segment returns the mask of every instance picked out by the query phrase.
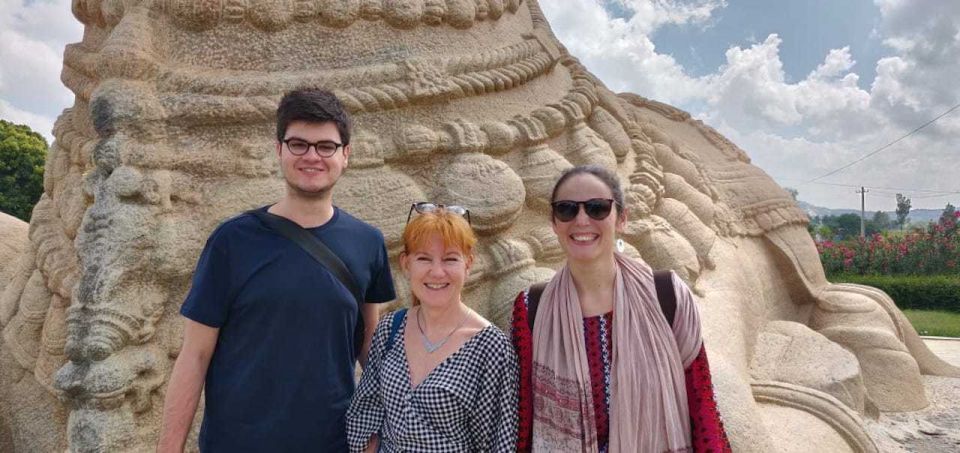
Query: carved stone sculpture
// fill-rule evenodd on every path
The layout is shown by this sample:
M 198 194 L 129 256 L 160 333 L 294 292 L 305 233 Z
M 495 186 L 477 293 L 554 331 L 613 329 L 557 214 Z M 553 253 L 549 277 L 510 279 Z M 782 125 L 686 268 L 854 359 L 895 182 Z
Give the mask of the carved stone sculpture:
M 636 95 L 611 93 L 555 39 L 536 1 L 526 0 L 73 0 L 73 13 L 86 26 L 83 41 L 66 47 L 62 79 L 77 99 L 58 119 L 46 166 L 45 193 L 33 212 L 28 243 L 5 232 L 0 245 L 23 249 L 17 261 L 7 255 L 0 306 L 0 451 L 147 451 L 155 443 L 166 380 L 180 345 L 179 309 L 204 240 L 218 223 L 240 211 L 278 199 L 282 189 L 273 147 L 274 110 L 283 92 L 302 85 L 333 88 L 354 115 L 357 130 L 351 164 L 336 192 L 335 203 L 383 229 L 394 261 L 409 202 L 428 200 L 467 205 L 480 239 L 477 262 L 466 285 L 467 302 L 500 325 L 507 324 L 513 296 L 525 286 L 549 277 L 563 256 L 548 223 L 548 193 L 560 170 L 590 161 L 615 169 L 624 181 L 630 221 L 624 236 L 632 251 L 657 268 L 674 268 L 701 297 L 704 329 L 721 410 L 736 451 L 876 451 L 861 421 L 882 411 L 911 411 L 927 406 L 921 374 L 960 376 L 960 371 L 932 356 L 886 294 L 866 286 L 829 284 L 824 275 L 802 211 L 741 149 L 683 111 Z

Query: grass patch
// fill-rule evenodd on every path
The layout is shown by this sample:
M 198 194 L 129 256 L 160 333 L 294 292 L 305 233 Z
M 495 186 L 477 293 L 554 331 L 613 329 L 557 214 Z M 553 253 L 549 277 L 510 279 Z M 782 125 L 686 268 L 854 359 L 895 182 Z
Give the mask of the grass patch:
M 945 311 L 929 310 L 904 309 L 903 312 L 920 335 L 929 336 L 960 337 L 960 314 Z

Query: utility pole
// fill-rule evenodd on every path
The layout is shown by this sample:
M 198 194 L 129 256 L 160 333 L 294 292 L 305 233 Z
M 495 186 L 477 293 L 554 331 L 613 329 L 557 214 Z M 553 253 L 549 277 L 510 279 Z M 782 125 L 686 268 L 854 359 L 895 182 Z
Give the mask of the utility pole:
M 861 212 L 860 233 L 860 237 L 865 237 L 865 203 L 864 198 L 867 191 L 862 185 L 859 191 L 855 191 L 861 195 Z

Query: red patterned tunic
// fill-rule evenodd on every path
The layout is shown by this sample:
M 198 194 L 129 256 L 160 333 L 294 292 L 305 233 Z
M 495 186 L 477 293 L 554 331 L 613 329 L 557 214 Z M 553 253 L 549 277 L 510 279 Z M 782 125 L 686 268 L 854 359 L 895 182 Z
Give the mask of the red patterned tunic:
M 705 348 L 701 347 L 699 354 L 685 372 L 693 448 L 693 452 L 732 452 L 715 400 Z M 584 318 L 584 337 L 591 380 L 598 441 L 601 453 L 608 451 L 609 440 L 610 367 L 612 359 L 612 312 L 601 316 Z M 525 291 L 517 297 L 513 310 L 512 339 L 517 352 L 520 368 L 519 417 L 517 452 L 531 452 L 533 419 L 532 371 L 532 342 L 527 313 L 527 295 Z

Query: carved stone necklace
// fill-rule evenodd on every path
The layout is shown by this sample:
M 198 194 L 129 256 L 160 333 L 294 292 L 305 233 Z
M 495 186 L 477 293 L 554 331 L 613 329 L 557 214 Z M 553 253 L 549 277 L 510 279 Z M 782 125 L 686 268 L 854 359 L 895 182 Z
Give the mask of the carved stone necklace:
M 417 324 L 423 345 L 425 349 L 428 353 L 432 353 L 441 348 L 458 329 L 464 325 L 469 313 L 465 313 L 459 324 L 455 327 L 445 336 L 441 339 L 435 342 L 429 340 L 422 327 L 421 315 L 422 309 L 417 309 Z

